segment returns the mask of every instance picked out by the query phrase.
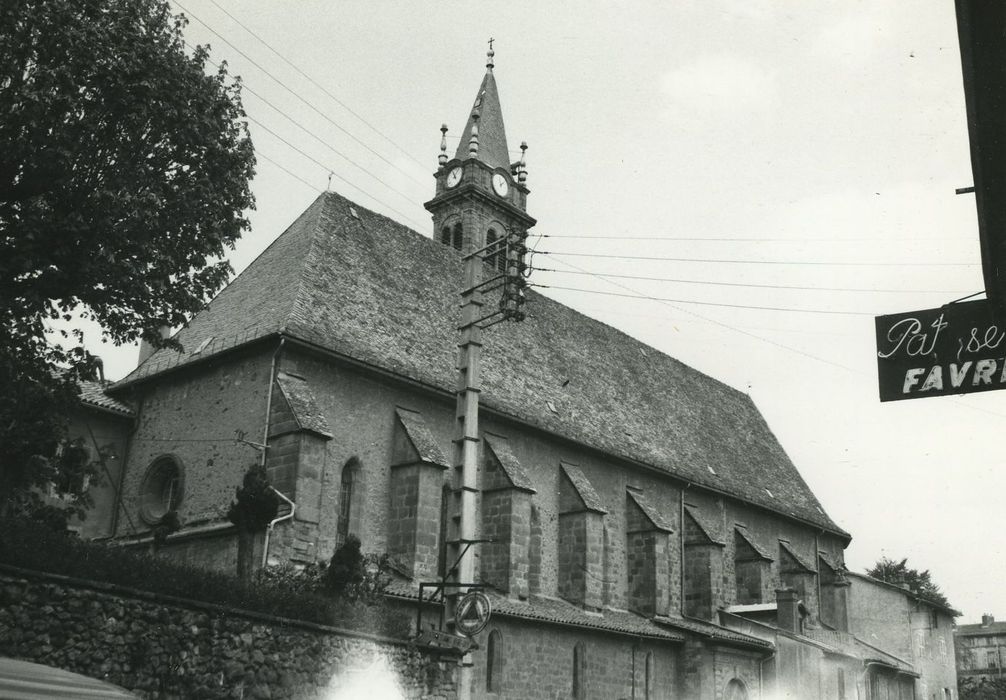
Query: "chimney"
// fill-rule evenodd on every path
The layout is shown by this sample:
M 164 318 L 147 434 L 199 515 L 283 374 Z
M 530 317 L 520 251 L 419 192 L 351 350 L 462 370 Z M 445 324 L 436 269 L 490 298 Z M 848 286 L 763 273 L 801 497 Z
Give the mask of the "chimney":
M 800 609 L 800 603 L 797 590 L 790 588 L 776 590 L 777 612 L 777 626 L 782 630 L 797 634 L 802 633 L 802 621 Z
M 991 626 L 994 621 L 994 617 L 990 614 L 986 613 L 982 615 L 982 623 L 981 623 L 983 627 L 987 627 Z
M 138 358 L 138 366 L 142 364 L 147 359 L 152 355 L 153 355 L 157 348 L 151 343 L 144 339 L 141 339 Z M 169 338 L 171 330 L 169 326 L 163 325 L 158 328 L 158 333 L 161 339 Z

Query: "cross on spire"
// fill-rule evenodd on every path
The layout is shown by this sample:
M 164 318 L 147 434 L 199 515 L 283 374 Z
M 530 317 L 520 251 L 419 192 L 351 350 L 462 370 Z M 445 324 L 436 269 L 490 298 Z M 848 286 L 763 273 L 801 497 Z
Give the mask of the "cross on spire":
M 494 65 L 494 59 L 493 61 L 494 53 L 493 46 L 494 38 L 490 37 L 488 41 L 489 47 L 487 54 L 487 62 L 486 66 L 490 71 Z

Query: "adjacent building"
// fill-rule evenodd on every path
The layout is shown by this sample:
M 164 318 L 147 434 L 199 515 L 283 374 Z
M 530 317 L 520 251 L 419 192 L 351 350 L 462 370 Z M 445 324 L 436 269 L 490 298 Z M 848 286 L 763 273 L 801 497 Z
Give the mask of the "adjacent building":
M 966 678 L 979 679 L 1001 679 L 1004 675 L 1004 664 L 1006 664 L 1006 623 L 996 622 L 992 614 L 983 614 L 981 624 L 960 624 L 954 632 L 954 639 L 957 673 L 962 680 Z
M 871 624 L 842 559 L 851 536 L 828 516 L 748 396 L 610 327 L 543 296 L 528 291 L 525 321 L 483 330 L 477 477 L 474 484 L 456 484 L 451 474 L 456 422 L 458 307 L 464 257 L 535 223 L 529 214 L 526 164 L 511 161 L 491 58 L 454 156 L 442 145 L 433 198 L 425 204 L 434 219 L 432 240 L 332 192 L 321 195 L 272 245 L 175 336 L 182 349 L 158 349 L 109 392 L 132 411 L 125 465 L 112 518 L 117 540 L 142 544 L 170 513 L 184 524 L 160 551 L 197 565 L 234 568 L 237 536 L 223 515 L 248 465 L 263 460 L 272 482 L 292 504 L 267 540 L 263 561 L 305 563 L 328 558 L 350 533 L 359 536 L 365 550 L 389 553 L 400 575 L 390 591 L 397 604 L 416 609 L 421 584 L 440 581 L 451 569 L 452 501 L 474 492 L 476 577 L 493 602 L 494 614 L 472 655 L 467 681 L 472 696 L 500 698 L 909 698 L 922 677 L 910 644 L 896 635 L 871 642 Z M 482 254 L 487 279 L 506 266 L 495 247 Z M 906 602 L 901 625 L 921 613 Z

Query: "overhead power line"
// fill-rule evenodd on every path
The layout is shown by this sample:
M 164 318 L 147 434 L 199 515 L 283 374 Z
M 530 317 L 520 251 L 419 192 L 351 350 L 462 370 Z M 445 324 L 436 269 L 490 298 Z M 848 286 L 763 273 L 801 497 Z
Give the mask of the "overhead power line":
M 398 189 L 383 179 L 330 145 L 326 141 L 304 126 L 294 118 L 245 83 L 243 83 L 242 88 L 260 100 L 296 126 L 302 131 L 310 136 L 321 145 L 387 188 L 409 202 L 414 202 L 414 198 Z M 207 59 L 207 62 L 216 67 L 220 65 L 211 59 Z M 195 50 L 194 46 L 186 41 L 185 43 L 190 49 Z
M 730 308 L 761 310 L 787 312 L 835 315 L 871 316 L 875 314 L 864 312 L 797 308 L 748 305 L 668 298 L 637 294 L 629 294 L 551 285 L 531 284 L 529 286 L 535 287 L 627 298 L 631 298 L 664 302 L 681 303 Z
M 609 278 L 705 285 L 786 290 L 842 292 L 879 293 L 905 293 L 920 294 L 924 293 L 955 294 L 964 294 L 959 290 L 936 290 L 932 289 L 922 290 L 888 289 L 785 285 L 713 281 L 616 274 L 601 272 L 565 270 L 533 267 L 533 272 L 545 272 L 576 275 L 586 275 Z
M 860 374 L 855 369 L 839 363 L 828 360 L 804 351 L 741 329 L 720 321 L 702 315 L 692 310 L 680 307 L 662 299 L 654 299 L 654 300 L 677 311 L 702 320 L 714 325 L 762 342 L 827 365 L 833 366 L 854 374 Z M 599 277 L 600 280 L 607 283 L 630 292 L 637 293 L 637 291 L 621 283 Z M 561 261 L 561 263 L 582 271 L 587 271 L 572 263 Z
M 195 19 L 209 31 L 285 90 L 340 131 L 374 155 L 383 161 L 419 184 L 423 185 L 427 184 L 385 157 L 346 129 L 295 91 L 288 87 L 285 83 L 270 72 L 254 59 L 232 43 L 207 23 L 192 13 L 176 0 L 172 0 L 183 12 Z
M 922 241 L 939 242 L 968 242 L 964 239 L 947 237 L 929 237 L 925 238 L 917 237 L 892 238 L 886 237 L 879 239 L 875 237 L 851 238 L 815 238 L 751 237 L 712 237 L 690 236 L 663 236 L 659 235 L 645 236 L 599 235 L 553 234 L 543 234 L 540 238 L 593 240 L 648 241 L 691 242 L 745 242 L 752 243 L 775 242 L 812 243 L 839 243 L 846 242 L 855 243 L 918 242 Z
M 672 262 L 687 262 L 729 264 L 789 265 L 828 266 L 851 266 L 856 267 L 889 266 L 903 267 L 908 266 L 952 266 L 971 267 L 978 263 L 956 262 L 875 262 L 871 261 L 859 262 L 829 261 L 754 260 L 722 259 L 698 258 L 663 257 L 565 252 L 537 251 L 537 255 L 552 255 L 557 254 L 569 257 L 578 257 L 637 260 Z
M 321 188 L 317 187 L 295 173 L 288 169 L 277 161 L 264 154 L 256 147 L 255 153 L 257 158 L 261 158 L 269 162 L 290 176 L 312 189 L 320 193 L 325 191 Z
M 229 11 L 214 0 L 208 0 L 228 17 L 313 85 L 375 133 L 424 170 L 429 168 L 429 164 L 424 164 L 373 125 L 327 89 L 271 45 L 255 32 L 233 15 Z
M 266 132 L 279 140 L 286 145 L 314 163 L 323 168 L 341 181 L 363 193 L 378 203 L 399 215 L 409 221 L 422 227 L 420 224 L 409 215 L 404 213 L 359 187 L 334 171 L 329 165 L 315 158 L 315 157 L 301 149 L 253 117 L 248 116 L 249 121 L 253 122 Z

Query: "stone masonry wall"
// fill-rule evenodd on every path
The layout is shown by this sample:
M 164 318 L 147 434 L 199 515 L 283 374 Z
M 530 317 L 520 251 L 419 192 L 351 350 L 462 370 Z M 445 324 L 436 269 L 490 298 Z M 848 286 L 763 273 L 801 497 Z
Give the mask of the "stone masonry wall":
M 0 572 L 0 655 L 56 666 L 123 686 L 146 698 L 318 698 L 339 690 L 357 696 L 444 700 L 456 698 L 457 663 L 449 657 L 438 657 L 393 640 L 177 600 L 53 576 Z
M 682 695 L 679 684 L 680 664 L 680 644 L 651 639 L 609 634 L 499 616 L 492 619 L 486 631 L 480 635 L 480 648 L 472 652 L 472 697 L 493 700 L 552 700 L 572 698 L 573 649 L 579 643 L 584 659 L 583 696 L 588 700 L 643 699 L 656 700 L 693 699 L 699 696 Z M 497 659 L 502 673 L 497 692 L 491 691 L 487 684 L 487 646 L 485 642 L 493 631 L 498 633 L 499 654 Z M 649 695 L 645 694 L 647 683 L 647 658 L 649 658 Z

